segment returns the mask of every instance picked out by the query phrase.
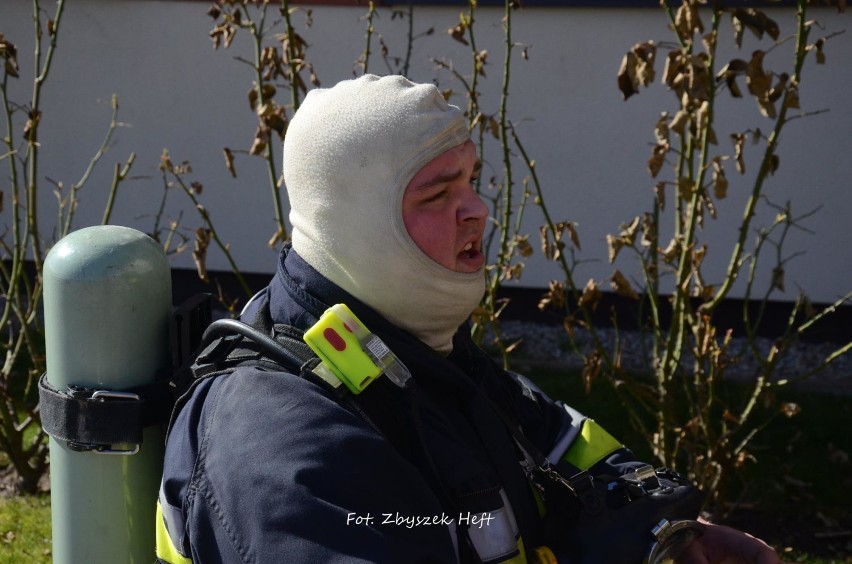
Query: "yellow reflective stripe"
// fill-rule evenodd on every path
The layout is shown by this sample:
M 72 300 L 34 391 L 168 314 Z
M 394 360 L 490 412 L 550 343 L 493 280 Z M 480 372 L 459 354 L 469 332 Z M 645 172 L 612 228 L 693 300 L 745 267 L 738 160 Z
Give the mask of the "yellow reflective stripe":
M 170 564 L 192 564 L 192 560 L 181 555 L 177 550 L 166 528 L 162 512 L 162 508 L 158 500 L 156 507 L 156 557 Z
M 557 558 L 553 552 L 549 547 L 543 545 L 536 548 L 531 552 L 528 560 L 529 564 L 558 564 Z
M 623 446 L 620 442 L 615 439 L 599 425 L 590 419 L 585 419 L 580 433 L 562 458 L 582 470 L 587 470 L 596 463 Z
M 546 514 L 546 507 L 544 502 L 539 491 L 530 479 L 528 483 L 533 496 L 539 516 L 543 518 Z

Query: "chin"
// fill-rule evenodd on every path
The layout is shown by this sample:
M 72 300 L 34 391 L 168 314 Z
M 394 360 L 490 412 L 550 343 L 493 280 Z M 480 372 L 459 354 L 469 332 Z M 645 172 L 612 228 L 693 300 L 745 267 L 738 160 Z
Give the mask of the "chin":
M 458 261 L 454 269 L 456 272 L 472 274 L 475 273 L 482 272 L 484 268 L 484 258 L 476 261 Z

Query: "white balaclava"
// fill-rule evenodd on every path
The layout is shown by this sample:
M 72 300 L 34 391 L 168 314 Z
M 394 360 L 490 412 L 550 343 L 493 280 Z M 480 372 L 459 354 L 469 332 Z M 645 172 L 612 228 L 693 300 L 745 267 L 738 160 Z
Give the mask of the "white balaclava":
M 448 104 L 434 85 L 416 84 L 400 76 L 377 77 L 369 75 L 339 83 L 332 88 L 311 90 L 288 126 L 284 144 L 284 178 L 291 206 L 292 248 L 322 275 L 434 349 L 446 355 L 452 350 L 452 335 L 470 314 L 484 293 L 484 273 L 458 273 L 435 262 L 418 247 L 403 225 L 402 202 L 405 187 L 420 169 L 438 155 L 469 140 L 469 133 L 460 108 Z

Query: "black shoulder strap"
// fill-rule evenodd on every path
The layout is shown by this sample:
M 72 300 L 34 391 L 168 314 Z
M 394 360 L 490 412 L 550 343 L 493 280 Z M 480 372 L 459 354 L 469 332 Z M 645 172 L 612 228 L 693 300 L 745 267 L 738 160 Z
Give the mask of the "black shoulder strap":
M 311 381 L 331 392 L 335 399 L 363 420 L 387 440 L 405 457 L 410 457 L 412 450 L 411 424 L 405 424 L 406 417 L 401 414 L 400 390 L 386 378 L 380 378 L 371 383 L 369 387 L 358 395 L 352 394 L 345 386 L 333 387 L 313 372 L 320 360 L 302 338 L 304 331 L 285 324 L 275 324 L 271 316 L 268 297 L 264 294 L 260 297 L 254 314 L 248 323 L 232 320 L 222 320 L 211 323 L 201 341 L 207 346 L 200 352 L 191 368 L 193 384 L 207 377 L 227 374 L 238 367 L 256 365 L 277 367 Z M 192 391 L 187 389 L 186 396 Z

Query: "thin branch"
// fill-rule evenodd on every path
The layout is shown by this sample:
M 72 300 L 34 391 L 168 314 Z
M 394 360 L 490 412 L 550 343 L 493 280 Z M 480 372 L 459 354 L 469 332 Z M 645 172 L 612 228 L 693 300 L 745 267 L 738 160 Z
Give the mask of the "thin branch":
M 123 168 L 120 163 L 116 163 L 112 182 L 110 188 L 109 194 L 102 221 L 102 225 L 106 225 L 109 223 L 115 200 L 119 184 L 125 180 L 135 160 L 135 153 L 131 152 Z

